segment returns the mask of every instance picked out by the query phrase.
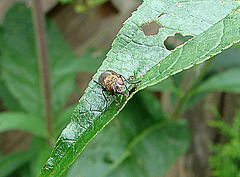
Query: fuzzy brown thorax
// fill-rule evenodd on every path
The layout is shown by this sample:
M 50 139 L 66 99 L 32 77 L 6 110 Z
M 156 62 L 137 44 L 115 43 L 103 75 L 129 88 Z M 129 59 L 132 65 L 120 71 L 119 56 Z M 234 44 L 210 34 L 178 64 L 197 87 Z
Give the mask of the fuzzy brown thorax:
M 122 79 L 120 78 L 116 75 L 111 75 L 107 76 L 104 80 L 104 85 L 106 86 L 106 90 L 113 93 L 121 93 L 124 89 L 124 85 Z

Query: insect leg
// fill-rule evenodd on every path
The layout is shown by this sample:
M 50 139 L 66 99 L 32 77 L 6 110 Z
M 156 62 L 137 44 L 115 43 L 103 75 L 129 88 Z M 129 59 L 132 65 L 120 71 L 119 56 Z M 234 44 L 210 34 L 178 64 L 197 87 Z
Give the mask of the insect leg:
M 103 110 L 103 114 L 105 112 L 108 106 L 108 100 L 104 92 L 105 90 L 106 92 L 105 86 L 104 86 L 100 83 L 94 80 L 94 82 L 102 86 L 102 94 L 105 100 L 105 104 L 106 102 L 105 107 Z
M 119 74 L 120 78 L 125 81 L 129 84 L 137 84 L 141 82 L 141 80 L 134 83 L 135 82 L 128 82 L 130 81 L 126 79 L 123 75 Z
M 119 74 L 119 76 L 122 80 L 127 82 L 129 84 L 134 84 L 135 85 L 141 82 L 141 80 L 137 82 L 133 83 L 128 81 L 123 75 Z M 130 91 L 127 87 L 125 83 L 124 84 L 125 87 L 128 92 L 129 94 L 130 92 Z
M 104 107 L 103 114 L 105 112 L 108 106 L 108 101 L 104 92 L 104 90 L 102 90 L 102 94 L 106 102 L 105 101 L 106 105 L 105 103 L 105 109 Z
M 94 80 L 94 82 L 100 85 L 104 88 L 105 88 L 102 84 Z
M 117 101 L 116 96 L 117 95 L 112 94 L 113 99 L 114 99 L 117 104 L 118 108 L 119 111 L 120 108 L 120 102 Z

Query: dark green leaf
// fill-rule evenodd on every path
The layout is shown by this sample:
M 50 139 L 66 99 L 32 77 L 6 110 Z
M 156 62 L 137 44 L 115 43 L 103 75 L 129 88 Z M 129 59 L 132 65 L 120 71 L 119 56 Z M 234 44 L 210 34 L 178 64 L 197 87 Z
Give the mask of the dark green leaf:
M 165 80 L 158 84 L 150 87 L 148 89 L 149 91 L 158 92 L 171 92 L 177 94 L 179 93 L 179 91 L 175 86 L 171 79 L 170 78 L 166 80 Z
M 69 4 L 74 2 L 74 0 L 59 0 L 60 3 L 65 4 Z
M 240 93 L 240 69 L 231 69 L 233 70 L 228 70 L 221 73 L 216 74 L 212 76 L 202 83 L 201 84 L 196 90 L 195 93 L 200 93 L 200 92 L 217 90 L 218 91 L 234 93 Z
M 191 97 L 186 104 L 184 110 L 185 112 L 193 107 L 198 103 L 203 100 L 208 93 L 209 92 L 203 92 L 196 94 L 191 96 Z
M 25 8 L 23 4 L 16 4 L 7 13 L 2 24 L 0 34 L 1 38 L 0 43 L 0 48 L 3 52 L 0 63 L 2 68 L 2 76 L 11 94 L 16 97 L 22 107 L 29 113 L 39 116 L 43 116 L 43 100 L 41 92 L 41 80 L 39 74 L 38 63 L 35 45 L 34 33 L 31 14 L 30 10 Z M 54 24 L 49 21 L 46 26 L 47 30 L 50 71 L 52 95 L 52 100 L 53 108 L 55 113 L 59 111 L 65 103 L 66 100 L 72 91 L 74 86 L 74 80 L 76 72 L 76 60 L 75 56 L 69 48 Z
M 15 97 L 13 97 L 7 88 L 3 80 L 0 80 L 0 96 L 1 100 L 3 103 L 4 107 L 10 111 L 21 111 L 23 110 L 19 104 Z
M 108 1 L 109 0 L 86 0 L 87 5 L 90 7 L 94 7 L 98 5 L 100 5 Z
M 82 177 L 111 176 L 162 176 L 173 162 L 186 151 L 190 142 L 189 132 L 186 125 L 174 124 L 167 123 L 163 121 L 164 114 L 160 110 L 160 106 L 158 101 L 150 95 L 145 93 L 137 95 L 126 107 L 126 109 L 117 116 L 117 119 L 104 129 L 88 147 L 78 159 L 71 169 L 68 176 L 71 177 L 84 176 Z M 149 104 L 149 108 L 145 106 Z
M 100 74 L 109 68 L 127 77 L 132 76 L 142 81 L 137 89 L 129 96 L 127 100 L 121 96 L 117 98 L 120 103 L 121 110 L 130 98 L 138 91 L 161 81 L 168 77 L 191 67 L 202 62 L 219 53 L 233 44 L 240 40 L 239 27 L 240 13 L 237 9 L 240 2 L 230 1 L 226 3 L 216 0 L 200 1 L 185 0 L 180 2 L 164 0 L 146 0 L 138 9 L 124 24 L 113 43 L 111 49 L 102 65 L 94 76 L 75 110 L 71 121 L 63 131 L 55 145 L 51 155 L 44 168 L 40 176 L 59 176 L 75 159 L 82 151 L 91 139 L 119 113 L 118 109 L 113 102 L 104 113 L 102 113 L 105 106 L 105 101 L 101 93 L 102 89 L 92 80 L 97 80 Z M 166 50 L 163 45 L 166 38 L 173 35 L 177 32 L 194 36 L 194 38 L 190 40 L 183 45 L 172 51 Z M 141 28 L 145 24 L 149 23 L 155 21 L 163 26 L 157 35 L 149 36 L 145 36 Z
M 5 177 L 9 175 L 17 169 L 22 166 L 30 160 L 32 154 L 30 152 L 26 151 L 27 152 L 20 152 L 11 154 L 4 157 L 0 157 L 0 177 Z
M 41 168 L 44 164 L 51 152 L 51 146 L 48 145 L 46 141 L 40 138 L 34 137 L 31 144 L 31 148 L 32 158 L 30 162 L 31 176 L 38 176 L 41 170 Z
M 212 67 L 210 71 L 220 71 L 224 69 L 228 69 L 233 68 L 240 67 L 240 58 L 239 60 L 240 52 L 240 48 L 235 45 L 234 46 L 221 53 L 221 54 L 216 56 L 212 65 Z
M 48 137 L 47 131 L 45 127 L 44 121 L 41 118 L 29 115 L 25 113 L 17 112 L 19 113 L 6 112 L 4 112 L 0 114 L 0 133 L 5 131 L 12 130 L 23 130 L 30 133 L 35 135 L 38 136 L 46 138 Z

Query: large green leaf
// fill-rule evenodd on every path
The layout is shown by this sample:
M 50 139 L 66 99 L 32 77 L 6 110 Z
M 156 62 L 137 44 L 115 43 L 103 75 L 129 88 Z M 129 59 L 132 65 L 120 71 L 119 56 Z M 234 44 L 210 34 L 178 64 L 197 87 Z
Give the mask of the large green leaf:
M 128 100 L 138 91 L 163 80 L 168 77 L 202 62 L 219 53 L 233 44 L 240 40 L 239 28 L 240 12 L 237 10 L 240 2 L 230 1 L 208 0 L 203 1 L 195 0 L 170 1 L 168 0 L 146 0 L 132 15 L 124 24 L 113 43 L 111 49 L 102 65 L 94 76 L 74 112 L 71 121 L 63 131 L 56 143 L 51 155 L 46 164 L 40 176 L 59 176 L 77 157 L 92 138 L 119 113 L 118 109 L 113 102 L 103 114 L 105 101 L 101 93 L 101 87 L 94 82 L 103 71 L 110 69 L 122 74 L 127 78 L 134 75 L 137 80 L 142 80 L 135 92 L 130 95 L 126 101 L 124 97 L 120 96 L 117 98 L 121 103 L 121 110 Z M 195 37 L 183 45 L 172 51 L 165 50 L 163 42 L 166 38 L 175 34 L 177 31 L 185 35 L 192 35 Z M 144 24 L 155 21 L 163 26 L 157 35 L 149 36 L 145 36 L 141 28 Z
M 23 130 L 30 133 L 35 135 L 36 136 L 47 138 L 48 136 L 45 126 L 44 122 L 41 118 L 32 116 L 25 113 L 18 112 L 16 113 L 8 112 L 4 112 L 0 114 L 0 133 L 5 131 L 12 130 Z
M 111 176 L 117 177 L 124 176 L 162 176 L 173 162 L 186 151 L 190 143 L 190 136 L 186 124 L 171 124 L 163 120 L 165 116 L 160 110 L 159 102 L 149 94 L 143 92 L 136 95 L 126 107 L 109 126 L 106 127 L 88 146 L 88 147 L 77 160 L 69 172 L 68 177 L 76 177 L 80 176 L 84 177 Z
M 37 116 L 43 116 L 43 100 L 41 92 L 41 81 L 38 67 L 38 63 L 35 44 L 35 38 L 32 21 L 31 12 L 30 10 L 25 8 L 24 4 L 16 4 L 7 12 L 0 29 L 0 49 L 3 54 L 0 58 L 0 62 L 2 69 L 2 76 L 10 92 L 18 101 L 23 108 L 28 112 Z M 76 70 L 76 58 L 53 23 L 48 22 L 46 26 L 48 41 L 48 50 L 50 67 L 50 71 L 52 95 L 52 101 L 54 112 L 58 112 L 62 107 L 73 89 Z

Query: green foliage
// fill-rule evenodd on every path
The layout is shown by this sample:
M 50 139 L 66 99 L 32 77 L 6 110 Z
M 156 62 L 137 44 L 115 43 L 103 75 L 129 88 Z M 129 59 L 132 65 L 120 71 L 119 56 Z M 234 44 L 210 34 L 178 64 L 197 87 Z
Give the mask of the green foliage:
M 211 70 L 209 71 L 212 72 L 220 71 L 228 69 L 239 68 L 240 66 L 240 61 L 238 56 L 240 55 L 240 43 L 236 43 L 238 44 L 232 45 L 234 46 L 226 50 L 220 55 L 216 56 L 215 62 L 214 60 Z
M 10 156 L 2 157 L 0 159 L 0 168 L 1 174 L 0 172 L 0 177 L 5 177 L 11 174 L 15 170 L 20 167 L 27 163 L 31 157 L 31 154 L 27 151 L 23 151 L 21 152 L 15 153 L 8 155 Z
M 78 71 L 83 72 L 95 73 L 98 68 L 100 67 L 103 60 L 106 55 L 107 51 L 108 50 L 103 50 L 92 48 L 88 48 L 85 53 L 78 58 Z
M 45 128 L 44 121 L 44 120 L 37 117 L 20 112 L 4 112 L 0 114 L 0 122 L 1 126 L 0 127 L 0 133 L 3 132 L 10 130 L 23 130 L 27 132 L 31 133 L 36 136 L 41 136 L 39 137 L 47 138 L 48 136 L 48 134 Z
M 35 42 L 34 33 L 31 15 L 31 11 L 25 9 L 24 4 L 20 5 L 16 5 L 11 8 L 6 15 L 2 24 L 0 36 L 1 36 L 0 47 L 3 54 L 2 54 L 0 62 L 2 71 L 2 77 L 4 80 L 7 87 L 12 95 L 17 99 L 21 106 L 26 112 L 35 116 L 39 116 L 43 117 L 44 112 L 43 109 L 43 102 L 41 88 L 41 83 L 38 65 L 37 54 L 35 46 Z M 53 23 L 47 22 L 46 26 L 48 42 L 48 50 L 50 67 L 50 71 L 52 95 L 52 101 L 54 112 L 56 115 L 62 108 L 74 87 L 74 81 L 76 74 L 76 63 L 77 61 L 75 56 L 65 42 L 63 38 Z
M 172 1 L 147 0 L 138 9 L 124 24 L 113 43 L 112 50 L 107 54 L 107 58 L 100 67 L 100 64 L 105 55 L 105 50 L 88 49 L 85 54 L 77 59 L 71 51 L 52 22 L 47 21 L 46 26 L 48 42 L 51 82 L 52 102 L 54 110 L 54 133 L 57 137 L 64 127 L 66 127 L 61 134 L 40 176 L 60 176 L 65 169 L 69 167 L 90 141 L 103 129 L 93 142 L 91 142 L 72 168 L 62 176 L 128 176 L 162 176 L 173 162 L 180 156 L 185 153 L 190 143 L 190 137 L 186 122 L 170 122 L 167 115 L 162 112 L 159 102 L 150 94 L 144 92 L 140 93 L 127 105 L 126 104 L 134 94 L 144 88 L 155 84 L 185 69 L 189 68 L 206 60 L 239 41 L 240 37 L 238 33 L 240 16 L 237 10 L 239 3 L 232 1 L 221 3 L 215 0 L 205 1 L 184 1 L 177 4 Z M 10 156 L 0 157 L 0 169 L 6 168 L 6 164 L 13 164 L 3 175 L 10 174 L 21 166 L 16 163 L 29 164 L 19 170 L 20 176 L 37 176 L 43 164 L 49 156 L 51 149 L 47 140 L 49 136 L 44 126 L 43 110 L 41 90 L 41 80 L 39 74 L 34 35 L 30 10 L 21 5 L 14 5 L 7 14 L 0 29 L 0 46 L 1 58 L 0 63 L 2 72 L 0 84 L 0 97 L 8 110 L 17 112 L 0 113 L 0 131 L 19 129 L 32 133 L 34 137 L 31 146 L 31 150 L 27 152 L 26 158 L 19 155 L 20 160 L 15 160 Z M 111 69 L 127 77 L 133 76 L 138 80 L 142 80 L 138 88 L 126 99 L 119 95 L 117 99 L 121 102 L 121 110 L 126 105 L 126 108 L 111 125 L 106 126 L 119 112 L 114 102 L 111 102 L 106 112 L 102 112 L 106 102 L 101 94 L 101 88 L 91 81 L 77 107 L 71 106 L 63 110 L 66 100 L 73 90 L 74 86 L 74 79 L 77 71 L 82 71 L 94 73 L 99 66 L 98 72 L 93 76 L 93 80 L 97 80 L 98 76 L 107 69 Z M 224 70 L 221 74 L 215 73 L 219 66 L 210 71 L 214 74 L 210 78 L 201 82 L 204 75 L 200 77 L 196 76 L 197 81 L 186 100 L 189 107 L 200 100 L 207 91 L 215 90 L 233 92 L 239 89 L 238 69 L 232 70 Z M 153 87 L 149 87 L 149 91 L 159 92 L 166 91 L 172 93 L 173 101 L 184 99 L 184 93 L 180 88 L 184 84 L 185 74 L 181 74 L 170 78 Z M 165 38 L 179 32 L 184 35 L 191 35 L 195 37 L 172 51 L 167 50 L 164 45 Z M 157 35 L 145 36 L 142 30 L 142 26 L 154 20 L 163 26 Z M 65 3 L 72 2 L 72 0 L 61 0 Z M 221 79 L 227 79 L 232 76 L 226 83 Z M 66 126 L 72 114 L 71 122 Z M 230 61 L 236 65 L 237 60 Z M 9 163 L 5 160 L 9 158 Z
M 208 78 L 207 80 L 202 83 L 201 84 L 196 91 L 197 92 L 202 92 L 212 90 L 217 90 L 225 92 L 238 93 L 239 95 L 240 91 L 240 76 L 239 78 L 240 72 L 240 68 L 235 68 L 237 69 L 226 70 L 228 71 L 223 72 Z
M 59 0 L 59 2 L 63 3 L 61 4 L 66 4 L 73 3 L 75 1 L 73 0 Z
M 81 13 L 79 12 L 84 12 L 90 9 L 91 8 L 96 7 L 94 6 L 98 6 L 102 4 L 103 4 L 109 0 L 74 0 L 76 1 L 72 0 L 59 0 L 60 3 L 65 4 L 70 4 L 74 3 L 76 12 Z
M 217 121 L 211 121 L 210 126 L 218 128 L 221 132 L 221 134 L 227 138 L 227 143 L 223 144 L 212 145 L 212 150 L 214 154 L 215 155 L 209 158 L 210 165 L 213 170 L 212 172 L 213 176 L 226 177 L 240 177 L 240 124 L 240 111 L 239 109 L 232 123 L 232 126 L 228 126 L 224 121 L 220 119 Z
M 120 96 L 117 98 L 120 103 L 121 110 L 132 96 L 138 91 L 155 84 L 165 79 L 170 76 L 189 68 L 206 60 L 232 45 L 240 40 L 239 31 L 240 24 L 239 22 L 240 14 L 237 9 L 239 5 L 239 2 L 230 1 L 223 3 L 215 0 L 209 1 L 202 1 L 198 3 L 191 1 L 184 1 L 178 5 L 175 1 L 162 1 L 154 0 L 146 1 L 132 15 L 124 24 L 113 43 L 112 47 L 102 65 L 94 76 L 75 110 L 70 123 L 63 131 L 58 140 L 47 163 L 40 176 L 60 175 L 76 158 L 83 150 L 90 140 L 110 122 L 119 112 L 113 102 L 104 113 L 105 101 L 101 93 L 101 88 L 94 82 L 103 71 L 110 69 L 122 74 L 127 78 L 132 75 L 138 80 L 142 80 L 137 89 L 126 99 Z M 164 48 L 163 43 L 166 38 L 176 33 L 180 32 L 184 35 L 188 34 L 196 36 L 195 37 L 173 51 L 169 51 Z M 149 36 L 145 36 L 141 28 L 145 24 L 155 21 L 163 26 L 157 35 Z
M 152 86 L 148 88 L 149 91 L 158 92 L 168 92 L 172 93 L 179 94 L 179 90 L 178 89 L 175 85 L 174 81 L 170 78 L 168 79 L 163 81 L 158 84 Z
M 41 90 L 41 80 L 38 67 L 37 52 L 35 46 L 35 38 L 31 14 L 30 10 L 25 8 L 25 4 L 15 4 L 7 13 L 1 26 L 0 35 L 0 49 L 1 53 L 0 60 L 1 71 L 0 92 L 1 101 L 8 110 L 14 112 L 6 112 L 0 113 L 0 132 L 4 132 L 10 130 L 22 130 L 30 133 L 39 139 L 33 141 L 32 150 L 36 148 L 43 141 L 46 143 L 34 153 L 25 152 L 29 154 L 21 160 L 16 161 L 10 156 L 12 155 L 1 158 L 0 169 L 5 168 L 5 158 L 7 161 L 6 163 L 12 164 L 12 168 L 1 171 L 1 175 L 9 174 L 24 164 L 30 164 L 32 176 L 37 176 L 41 168 L 52 150 L 48 143 L 49 135 L 46 128 L 43 107 L 43 100 Z M 58 122 L 55 126 L 55 135 L 57 136 L 59 132 L 66 124 L 72 112 L 73 107 L 70 114 L 68 110 L 62 110 L 67 99 L 72 92 L 75 85 L 75 78 L 77 70 L 77 59 L 64 40 L 60 33 L 52 22 L 48 21 L 46 23 L 48 43 L 48 51 L 50 67 L 50 78 L 52 95 L 53 115 L 56 122 Z M 15 157 L 18 159 L 22 157 L 21 153 Z M 22 173 L 29 173 L 29 170 L 22 170 Z M 63 121 L 62 114 L 65 116 Z M 59 116 L 62 119 L 58 120 Z M 29 163 L 24 163 L 28 161 Z
M 150 93 L 143 92 L 136 95 L 125 108 L 123 112 L 120 113 L 111 125 L 106 127 L 95 139 L 94 141 L 89 144 L 87 148 L 74 164 L 69 172 L 68 176 L 74 177 L 81 176 L 85 177 L 108 176 L 144 176 L 160 176 L 164 175 L 171 164 L 182 154 L 186 152 L 190 143 L 190 137 L 186 122 L 173 124 L 167 121 L 166 116 L 162 111 L 159 103 Z
M 22 109 L 18 102 L 18 100 L 14 97 L 13 97 L 7 88 L 6 85 L 3 80 L 0 80 L 0 97 L 5 108 L 6 108 L 11 111 L 21 111 Z
M 89 10 L 89 9 L 102 4 L 108 1 L 109 0 L 84 0 L 86 1 L 81 1 L 76 3 L 75 8 L 76 12 L 81 13 L 79 12 L 84 12 L 88 10 Z

